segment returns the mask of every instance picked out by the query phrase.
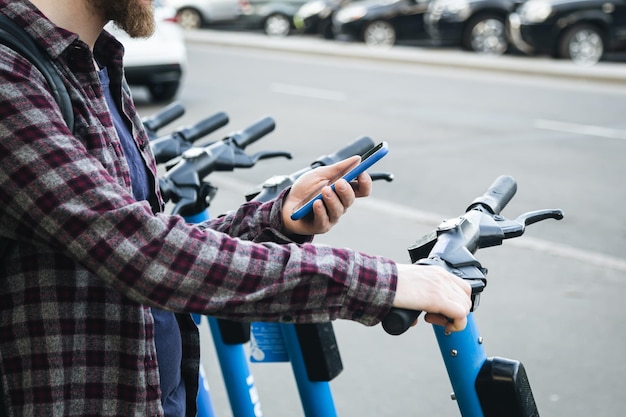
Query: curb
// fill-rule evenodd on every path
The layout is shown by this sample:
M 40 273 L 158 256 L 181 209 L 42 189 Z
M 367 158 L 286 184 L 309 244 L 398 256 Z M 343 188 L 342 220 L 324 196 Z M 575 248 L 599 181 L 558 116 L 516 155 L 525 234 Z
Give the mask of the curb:
M 486 56 L 459 50 L 412 46 L 395 46 L 389 49 L 379 49 L 368 47 L 364 44 L 329 40 L 314 37 L 294 35 L 283 38 L 273 38 L 261 33 L 206 29 L 184 31 L 186 42 L 209 44 L 226 47 L 251 48 L 311 55 L 320 55 L 367 60 L 394 62 L 455 69 L 466 69 L 538 76 L 547 76 L 562 79 L 626 84 L 626 63 L 618 62 L 601 62 L 591 66 L 581 66 L 568 61 L 543 57 L 497 56 Z

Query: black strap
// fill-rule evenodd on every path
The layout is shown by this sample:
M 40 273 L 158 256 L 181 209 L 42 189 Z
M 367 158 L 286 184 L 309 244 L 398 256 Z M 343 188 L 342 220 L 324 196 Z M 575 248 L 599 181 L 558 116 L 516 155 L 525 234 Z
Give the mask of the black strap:
M 0 42 L 29 60 L 42 74 L 45 78 L 51 90 L 56 101 L 60 107 L 64 120 L 72 132 L 74 129 L 74 118 L 73 109 L 68 91 L 56 69 L 51 62 L 48 56 L 23 29 L 7 16 L 0 14 Z M 6 256 L 16 241 L 0 236 L 0 260 Z M 2 411 L 0 408 L 0 417 L 2 417 Z
M 60 107 L 65 121 L 68 127 L 73 131 L 74 127 L 74 117 L 73 110 L 69 94 L 63 82 L 56 69 L 52 64 L 48 56 L 23 29 L 7 16 L 0 14 L 0 43 L 4 44 L 29 60 L 42 74 L 46 79 L 51 89 L 56 101 Z
M 5 257 L 10 251 L 12 247 L 15 242 L 15 240 L 2 236 L 0 236 L 0 260 L 4 259 Z M 0 413 L 0 417 L 2 417 L 1 415 Z
M 3 401 L 3 397 L 2 388 L 0 384 L 0 417 L 7 417 L 7 415 Z

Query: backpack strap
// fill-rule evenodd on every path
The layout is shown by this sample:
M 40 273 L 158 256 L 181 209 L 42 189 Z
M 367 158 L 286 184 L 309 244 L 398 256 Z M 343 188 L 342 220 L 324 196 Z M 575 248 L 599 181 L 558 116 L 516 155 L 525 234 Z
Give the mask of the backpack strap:
M 74 131 L 74 118 L 73 109 L 68 91 L 60 76 L 50 60 L 49 56 L 41 49 L 22 27 L 6 16 L 0 13 L 0 42 L 29 60 L 42 74 L 45 78 L 51 90 L 56 101 L 60 107 L 64 120 L 71 131 Z M 15 242 L 14 240 L 0 236 L 0 260 L 4 258 L 9 252 Z
M 74 131 L 74 116 L 71 101 L 66 87 L 47 54 L 39 47 L 23 28 L 16 24 L 13 20 L 0 13 L 0 43 L 9 47 L 30 61 L 42 74 L 46 79 L 48 84 L 51 89 L 56 101 L 60 107 L 65 121 L 70 130 Z

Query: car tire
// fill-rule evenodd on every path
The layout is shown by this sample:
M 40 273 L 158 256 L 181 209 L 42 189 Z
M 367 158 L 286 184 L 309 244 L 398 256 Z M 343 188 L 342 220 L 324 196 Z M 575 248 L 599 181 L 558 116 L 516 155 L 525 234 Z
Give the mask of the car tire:
M 505 30 L 505 20 L 504 16 L 493 14 L 487 14 L 485 15 L 476 16 L 469 21 L 464 31 L 462 45 L 464 49 L 483 54 L 492 55 L 501 55 L 505 53 L 509 46 Z
M 386 47 L 390 47 L 394 45 L 396 41 L 396 31 L 390 23 L 381 20 L 377 20 L 370 23 L 366 26 L 363 32 L 363 40 L 367 46 Z
M 558 53 L 561 58 L 569 59 L 578 64 L 585 65 L 592 65 L 596 63 L 603 57 L 605 50 L 605 39 L 601 30 L 597 27 L 593 25 L 584 23 L 572 27 L 567 30 L 560 39 Z
M 324 39 L 328 39 L 330 40 L 335 38 L 335 34 L 333 28 L 332 21 L 321 23 L 319 31 Z
M 177 16 L 179 25 L 185 29 L 200 29 L 203 25 L 203 19 L 201 15 L 197 10 L 190 8 L 183 8 L 177 11 Z
M 148 86 L 148 90 L 149 90 L 152 101 L 157 102 L 166 102 L 172 100 L 176 95 L 178 91 L 180 85 L 180 81 L 166 81 L 168 82 L 155 83 Z
M 265 19 L 264 24 L 264 32 L 269 36 L 280 37 L 284 37 L 290 34 L 291 28 L 291 20 L 286 15 L 279 13 L 275 13 L 270 15 Z

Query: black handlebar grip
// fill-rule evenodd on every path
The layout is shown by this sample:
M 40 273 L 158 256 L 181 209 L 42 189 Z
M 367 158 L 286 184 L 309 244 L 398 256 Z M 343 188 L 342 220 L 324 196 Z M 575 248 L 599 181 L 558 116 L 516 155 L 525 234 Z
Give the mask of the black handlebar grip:
M 502 175 L 496 179 L 485 193 L 480 197 L 476 198 L 468 208 L 468 211 L 474 207 L 480 205 L 488 209 L 493 214 L 499 214 L 514 196 L 517 190 L 517 182 L 510 176 Z
M 249 145 L 271 132 L 275 129 L 275 122 L 273 118 L 268 116 L 268 117 L 263 118 L 247 128 L 236 132 L 229 136 L 240 149 L 245 149 Z
M 364 136 L 357 139 L 351 143 L 334 154 L 337 157 L 336 162 L 340 161 L 355 155 L 362 155 L 376 145 L 373 139 L 367 136 Z
M 311 165 L 312 168 L 331 165 L 338 162 L 355 155 L 363 155 L 377 144 L 369 136 L 364 136 L 356 139 L 351 143 L 332 154 L 318 157 Z
M 218 113 L 192 125 L 178 130 L 168 135 L 151 140 L 150 144 L 156 159 L 157 163 L 164 163 L 179 156 L 185 151 L 191 147 L 193 142 L 206 135 L 216 130 L 220 127 L 228 123 L 228 116 L 224 113 Z
M 398 308 L 390 308 L 390 310 L 386 316 L 382 321 L 382 327 L 388 334 L 395 335 L 399 335 L 403 333 L 411 327 L 421 313 L 421 311 Z
M 219 112 L 195 124 L 179 130 L 180 135 L 188 142 L 193 142 L 211 133 L 229 122 L 229 118 L 227 114 L 223 112 Z
M 143 119 L 142 122 L 145 128 L 153 132 L 154 132 L 170 123 L 180 117 L 185 113 L 185 109 L 183 105 L 179 102 L 174 102 L 160 110 L 156 113 Z

